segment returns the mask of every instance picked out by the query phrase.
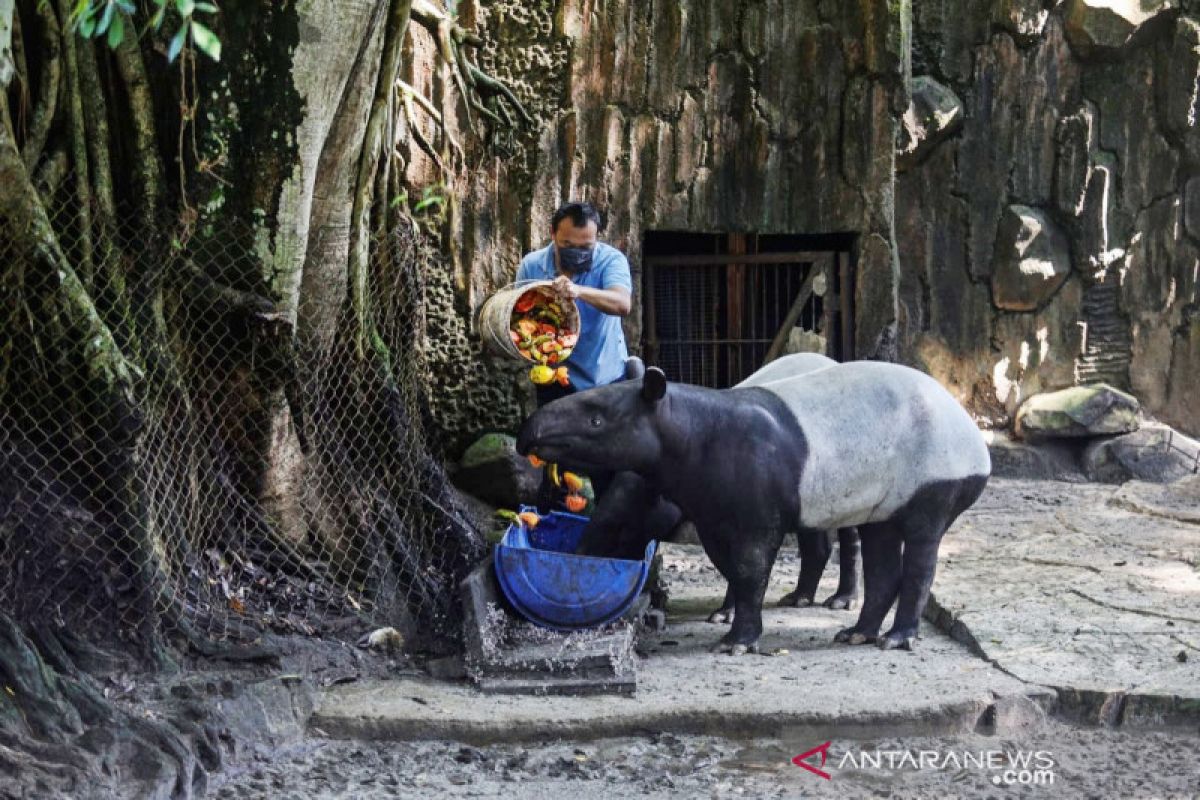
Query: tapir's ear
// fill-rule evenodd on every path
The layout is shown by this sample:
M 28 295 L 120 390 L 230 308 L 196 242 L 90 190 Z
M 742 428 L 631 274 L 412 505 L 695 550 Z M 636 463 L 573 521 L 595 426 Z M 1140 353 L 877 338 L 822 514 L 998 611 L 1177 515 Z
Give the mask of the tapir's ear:
M 661 400 L 665 396 L 667 389 L 667 382 L 666 377 L 662 370 L 656 367 L 651 367 L 646 370 L 643 380 L 642 395 L 645 400 L 651 402 L 656 402 Z
M 631 356 L 625 362 L 625 380 L 635 380 L 644 376 L 646 369 L 644 362 L 638 356 Z

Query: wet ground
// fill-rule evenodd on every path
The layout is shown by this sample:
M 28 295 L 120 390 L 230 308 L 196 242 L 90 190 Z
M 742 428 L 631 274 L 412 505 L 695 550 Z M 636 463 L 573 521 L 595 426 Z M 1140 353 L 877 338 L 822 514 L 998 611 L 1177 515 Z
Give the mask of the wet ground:
M 254 765 L 240 775 L 230 776 L 214 795 L 229 800 L 281 800 L 463 797 L 596 800 L 618 797 L 679 798 L 919 797 L 924 798 L 1200 798 L 1200 734 L 1084 730 L 1055 725 L 1035 735 L 1012 738 L 973 736 L 831 741 L 823 770 L 829 779 L 794 765 L 791 758 L 824 742 L 765 740 L 738 742 L 720 738 L 660 734 L 573 744 L 467 746 L 452 742 L 368 742 L 314 741 L 290 758 Z M 810 763 L 822 770 L 818 755 Z
M 931 617 L 913 654 L 833 646 L 832 633 L 855 615 L 823 609 L 767 609 L 763 656 L 734 658 L 706 652 L 721 630 L 702 621 L 723 595 L 723 582 L 695 547 L 667 547 L 665 572 L 672 592 L 669 629 L 642 639 L 637 698 L 483 698 L 468 687 L 398 676 L 388 681 L 363 680 L 330 690 L 316 712 L 310 738 L 286 757 L 264 758 L 222 778 L 215 795 L 224 798 L 378 798 L 503 797 L 507 798 L 726 797 L 1200 798 L 1200 568 L 1200 485 L 1111 487 L 997 480 L 943 544 Z M 795 586 L 795 547 L 788 544 L 772 577 L 769 602 Z M 337 741 L 321 738 L 321 725 L 341 721 L 340 736 L 409 739 L 427 735 L 430 741 Z M 793 764 L 792 759 L 829 741 L 824 766 L 818 750 L 806 761 L 823 774 Z M 456 731 L 479 744 L 437 740 L 436 731 Z M 835 585 L 834 558 L 820 593 L 825 597 Z M 557 729 L 570 735 L 555 740 L 543 734 Z

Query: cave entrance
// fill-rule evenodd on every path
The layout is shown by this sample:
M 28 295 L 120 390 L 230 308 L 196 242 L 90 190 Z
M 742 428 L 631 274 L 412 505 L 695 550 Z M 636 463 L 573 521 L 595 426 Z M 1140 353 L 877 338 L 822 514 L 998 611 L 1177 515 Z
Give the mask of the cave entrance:
M 840 361 L 853 359 L 853 284 L 852 255 L 855 237 L 851 234 L 820 235 L 704 234 L 686 232 L 648 231 L 643 242 L 643 350 L 647 363 L 664 368 L 669 379 L 715 388 L 732 387 L 772 359 L 791 352 L 821 352 Z

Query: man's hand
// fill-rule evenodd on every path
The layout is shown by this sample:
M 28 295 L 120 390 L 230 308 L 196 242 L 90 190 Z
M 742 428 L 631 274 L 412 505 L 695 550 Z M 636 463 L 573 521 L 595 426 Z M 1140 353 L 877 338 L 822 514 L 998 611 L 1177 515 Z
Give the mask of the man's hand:
M 568 276 L 560 275 L 553 281 L 553 288 L 557 296 L 564 302 L 582 301 L 609 315 L 624 317 L 630 313 L 632 301 L 630 292 L 622 287 L 616 287 L 608 289 L 600 289 L 578 285 L 572 282 Z
M 559 275 L 553 282 L 553 288 L 556 294 L 562 299 L 566 301 L 573 301 L 580 298 L 582 288 L 571 281 L 569 277 L 565 275 Z

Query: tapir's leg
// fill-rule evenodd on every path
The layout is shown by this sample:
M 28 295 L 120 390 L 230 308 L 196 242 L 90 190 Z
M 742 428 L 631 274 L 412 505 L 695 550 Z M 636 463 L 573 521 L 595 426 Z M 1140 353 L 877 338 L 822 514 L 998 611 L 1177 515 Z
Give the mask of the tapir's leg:
M 769 581 L 770 572 L 783 534 L 767 534 L 752 546 L 745 546 L 736 553 L 731 581 L 731 587 L 734 594 L 735 614 L 731 629 L 720 641 L 714 649 L 722 651 L 727 650 L 735 656 L 748 652 L 758 653 L 758 641 L 762 632 L 762 604 Z
M 728 539 L 719 538 L 706 531 L 700 535 L 702 545 L 706 554 L 718 571 L 727 582 L 726 592 L 720 608 L 714 611 L 706 618 L 709 623 L 729 623 L 733 617 L 734 599 L 734 588 L 732 580 L 733 570 L 733 563 L 729 553 Z
M 936 569 L 937 553 L 942 537 L 958 516 L 978 498 L 987 482 L 985 476 L 974 476 L 955 482 L 929 487 L 921 492 L 920 500 L 911 502 L 903 515 L 895 521 L 904 543 L 899 596 L 893 627 L 877 643 L 883 649 L 901 648 L 910 649 L 917 635 L 920 618 L 926 604 Z M 866 539 L 863 539 L 864 562 L 866 558 Z
M 875 641 L 883 620 L 896 598 L 901 580 L 902 558 L 902 541 L 899 528 L 889 523 L 863 525 L 860 530 L 864 573 L 864 602 L 855 626 L 838 631 L 834 641 L 858 644 Z
M 734 592 L 732 583 L 727 583 L 727 589 L 721 607 L 711 612 L 707 618 L 707 622 L 716 624 L 721 623 L 729 624 L 734 617 L 735 609 Z
M 844 528 L 838 530 L 839 552 L 839 581 L 835 593 L 822 602 L 825 607 L 833 609 L 852 609 L 857 591 L 857 580 L 860 543 L 857 528 Z
M 813 605 L 818 586 L 832 551 L 828 531 L 802 530 L 797 534 L 800 558 L 800 569 L 797 588 L 780 599 L 779 606 L 805 607 Z
M 943 532 L 935 529 L 907 539 L 904 545 L 903 563 L 896 615 L 891 629 L 876 642 L 881 649 L 903 648 L 910 649 L 917 636 L 920 616 L 926 603 L 935 573 L 938 548 Z

